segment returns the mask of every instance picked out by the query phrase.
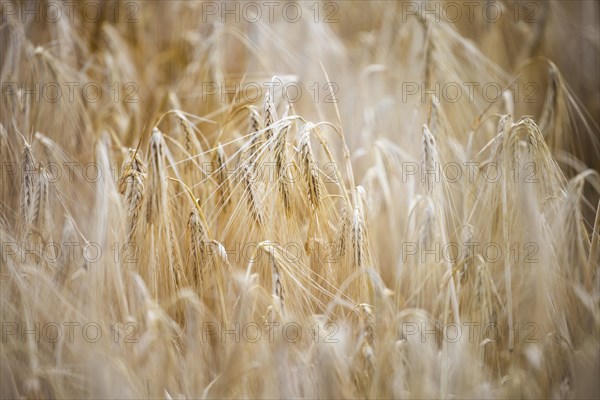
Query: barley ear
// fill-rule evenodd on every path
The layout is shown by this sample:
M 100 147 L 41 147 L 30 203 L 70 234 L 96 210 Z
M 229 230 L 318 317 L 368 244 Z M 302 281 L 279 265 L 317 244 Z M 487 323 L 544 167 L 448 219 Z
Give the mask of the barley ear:
M 310 141 L 310 132 L 307 130 L 302 137 L 300 146 L 301 158 L 301 162 L 303 169 L 303 173 L 308 189 L 308 198 L 313 210 L 318 209 L 321 198 L 321 192 L 318 168 L 315 162 Z
M 288 163 L 286 153 L 286 136 L 290 125 L 286 125 L 279 131 L 275 145 L 275 155 L 276 171 L 278 184 L 278 188 L 286 215 L 288 217 L 290 217 L 292 212 L 291 199 L 291 182 L 287 167 L 288 167 Z
M 143 203 L 144 191 L 144 182 L 146 178 L 145 167 L 141 159 L 139 149 L 137 153 L 131 148 L 129 152 L 131 159 L 125 163 L 119 183 L 119 191 L 124 197 L 127 215 L 126 238 L 126 243 L 130 243 L 135 241 L 135 232 L 139 219 L 140 210 Z
M 242 168 L 244 193 L 247 197 L 247 202 L 252 216 L 258 225 L 262 225 L 264 217 L 264 214 L 262 202 L 261 192 L 257 178 L 254 172 L 254 164 L 250 163 L 246 163 Z
M 30 225 L 32 222 L 33 216 L 31 212 L 31 208 L 35 200 L 35 195 L 36 189 L 35 185 L 36 175 L 36 170 L 35 161 L 29 144 L 25 144 L 22 159 L 22 175 L 21 198 L 21 211 L 22 217 L 26 225 Z
M 263 119 L 264 123 L 263 125 L 266 130 L 265 135 L 268 142 L 274 134 L 273 125 L 277 120 L 277 114 L 275 105 L 273 100 L 272 87 L 271 85 L 266 92 L 263 110 Z

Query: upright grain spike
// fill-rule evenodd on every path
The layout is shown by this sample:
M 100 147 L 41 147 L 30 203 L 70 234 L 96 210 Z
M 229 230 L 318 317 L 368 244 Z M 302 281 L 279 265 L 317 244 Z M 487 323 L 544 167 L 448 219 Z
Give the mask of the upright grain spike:
M 336 233 L 335 244 L 336 253 L 338 256 L 338 258 L 342 258 L 346 252 L 347 240 L 351 223 L 350 219 L 348 215 L 348 209 L 345 203 L 344 203 L 341 210 L 338 225 L 338 229 Z
M 320 184 L 318 172 L 318 168 L 314 160 L 314 157 L 310 141 L 310 132 L 308 129 L 303 135 L 300 143 L 301 161 L 303 169 L 303 173 L 308 189 L 308 195 L 309 201 L 312 206 L 313 210 L 318 209 L 320 203 L 321 197 Z
M 244 193 L 247 194 L 247 201 L 252 215 L 258 225 L 262 225 L 264 216 L 261 194 L 256 176 L 254 172 L 254 164 L 250 163 L 246 163 L 242 168 L 244 188 Z
M 358 342 L 358 346 L 355 357 L 354 374 L 354 380 L 358 393 L 365 398 L 369 397 L 369 392 L 372 382 L 375 369 L 375 356 L 374 352 L 375 338 L 375 317 L 371 305 L 362 303 L 357 306 L 357 311 L 359 319 L 360 331 Z
M 423 164 L 423 172 L 425 175 L 425 181 L 426 193 L 431 194 L 433 190 L 433 186 L 434 182 L 431 181 L 431 175 L 436 176 L 435 174 L 437 165 L 435 164 L 438 162 L 436 152 L 435 140 L 432 134 L 425 123 L 423 126 L 423 135 L 422 139 L 423 145 L 423 156 L 422 160 Z
M 280 193 L 284 208 L 287 217 L 291 217 L 291 196 L 290 179 L 287 167 L 286 144 L 287 143 L 286 138 L 289 127 L 289 125 L 285 125 L 279 132 L 275 144 L 275 159 L 279 193 Z
M 352 224 L 351 234 L 352 236 L 353 260 L 353 265 L 355 270 L 362 268 L 363 266 L 365 255 L 365 226 L 363 218 L 359 209 L 359 207 L 355 207 Z
M 127 213 L 126 243 L 130 243 L 135 241 L 135 229 L 138 223 L 140 210 L 143 203 L 144 191 L 144 182 L 146 178 L 145 167 L 141 159 L 141 155 L 140 150 L 136 153 L 134 149 L 130 149 L 129 154 L 130 160 L 125 163 L 119 185 L 120 193 L 124 196 Z
M 214 173 L 216 174 L 218 187 L 218 199 L 219 203 L 225 207 L 229 204 L 230 198 L 230 185 L 229 180 L 227 174 L 227 158 L 222 145 L 218 143 L 215 149 L 213 165 L 214 165 Z
M 150 139 L 149 150 L 149 157 L 148 162 L 150 179 L 148 187 L 147 208 L 146 218 L 148 223 L 152 224 L 156 221 L 156 217 L 167 211 L 167 200 L 165 153 L 165 143 L 161 132 L 155 127 Z
M 262 123 L 262 119 L 260 115 L 257 110 L 253 107 L 250 108 L 249 127 L 249 134 L 253 136 L 250 142 L 250 154 L 254 155 L 256 153 L 262 142 L 262 135 L 260 132 L 263 127 Z
M 35 200 L 36 184 L 35 186 L 36 175 L 35 170 L 36 172 L 35 160 L 32 153 L 30 145 L 26 143 L 24 147 L 22 159 L 22 176 L 21 199 L 21 213 L 26 225 L 30 225 L 33 219 L 33 215 L 30 212 L 32 206 Z
M 169 220 L 168 229 L 168 237 L 169 243 L 168 254 L 168 258 L 170 265 L 171 272 L 173 275 L 175 283 L 175 288 L 179 289 L 185 285 L 184 275 L 182 274 L 182 270 L 180 258 L 179 247 L 178 247 L 173 228 L 173 223 Z
M 265 132 L 266 140 L 269 141 L 273 135 L 274 131 L 273 129 L 273 125 L 278 119 L 275 105 L 273 100 L 272 85 L 266 92 L 264 104 L 263 109 L 263 119 L 264 123 L 263 125 L 266 130 Z
M 271 266 L 272 284 L 272 296 L 279 310 L 281 316 L 285 315 L 285 305 L 284 292 L 283 277 L 277 261 L 275 257 L 275 251 L 272 245 L 268 245 L 262 246 L 269 255 L 270 262 Z
M 49 203 L 48 184 L 50 178 L 44 168 L 40 167 L 38 174 L 37 188 L 35 192 L 34 201 L 31 208 L 32 224 L 44 238 L 45 229 L 47 224 Z
M 192 261 L 192 279 L 197 288 L 201 287 L 203 280 L 203 271 L 206 261 L 206 248 L 209 244 L 209 241 L 206 235 L 205 229 L 203 228 L 201 219 L 195 207 L 193 207 L 188 221 L 188 228 L 190 232 L 190 241 L 189 245 L 190 251 L 190 257 Z

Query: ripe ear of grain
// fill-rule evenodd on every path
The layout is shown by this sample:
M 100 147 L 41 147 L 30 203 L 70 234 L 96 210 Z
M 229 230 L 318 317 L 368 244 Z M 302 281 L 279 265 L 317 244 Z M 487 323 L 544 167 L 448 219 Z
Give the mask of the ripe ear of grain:
M 300 151 L 301 163 L 303 170 L 304 179 L 308 189 L 308 199 L 314 211 L 319 207 L 321 194 L 320 183 L 318 172 L 318 165 L 315 163 L 312 149 L 310 141 L 310 133 L 308 129 L 302 137 L 300 145 Z
M 278 184 L 278 188 L 286 215 L 289 219 L 292 213 L 292 191 L 293 187 L 288 168 L 290 166 L 287 155 L 286 148 L 287 143 L 286 138 L 289 127 L 289 125 L 286 125 L 279 130 L 275 145 L 274 154 L 275 152 L 275 161 L 276 177 Z
M 147 188 L 146 219 L 149 224 L 153 224 L 162 213 L 166 212 L 166 173 L 164 140 L 160 131 L 156 127 L 152 133 L 150 140 L 148 157 L 149 173 L 150 180 Z
M 145 167 L 142 162 L 140 153 L 130 149 L 129 153 L 131 157 L 129 161 L 125 163 L 121 177 L 119 187 L 120 192 L 124 197 L 127 212 L 126 243 L 135 243 L 135 232 L 139 219 L 140 211 L 143 203 L 144 191 L 144 182 L 146 178 Z
M 243 194 L 247 199 L 247 203 L 251 214 L 257 224 L 259 225 L 263 224 L 264 216 L 265 218 L 262 202 L 263 204 L 263 196 L 260 183 L 254 171 L 254 163 L 249 163 L 243 166 Z

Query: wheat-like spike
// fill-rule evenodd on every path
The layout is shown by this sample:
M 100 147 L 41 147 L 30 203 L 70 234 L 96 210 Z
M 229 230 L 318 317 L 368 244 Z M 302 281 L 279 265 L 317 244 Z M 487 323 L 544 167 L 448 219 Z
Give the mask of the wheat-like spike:
M 181 265 L 178 248 L 173 229 L 173 225 L 172 222 L 169 222 L 168 227 L 169 251 L 168 253 L 169 261 L 174 278 L 175 282 L 175 287 L 178 288 L 184 285 L 183 275 L 181 269 Z
M 289 179 L 289 175 L 287 169 L 286 144 L 286 136 L 290 125 L 286 125 L 279 131 L 275 145 L 275 158 L 279 192 L 280 192 L 286 216 L 291 216 L 291 192 Z
M 351 234 L 352 234 L 353 260 L 355 269 L 360 269 L 363 265 L 365 253 L 365 236 L 364 238 L 365 225 L 360 211 L 357 206 L 354 211 Z
M 182 117 L 178 116 L 177 115 L 177 119 L 183 131 L 184 135 L 184 147 L 188 154 L 195 154 L 196 151 L 193 144 L 192 133 L 187 123 Z
M 205 230 L 202 225 L 201 219 L 196 208 L 192 208 L 188 222 L 188 228 L 190 231 L 190 244 L 189 242 L 193 270 L 192 275 L 193 281 L 196 286 L 200 286 L 203 280 L 203 271 L 206 261 L 206 247 L 209 243 Z
M 436 152 L 435 140 L 432 134 L 425 123 L 423 126 L 423 135 L 422 139 L 423 145 L 423 168 L 425 175 L 425 182 L 426 191 L 429 195 L 433 189 L 433 183 L 431 179 L 431 175 L 436 176 L 434 172 L 435 171 L 437 159 Z
M 284 291 L 283 278 L 278 264 L 275 258 L 274 249 L 271 247 L 265 249 L 268 254 L 269 254 L 271 263 L 272 283 L 272 296 L 276 303 L 279 309 L 281 315 L 285 315 L 285 311 L 284 304 L 285 306 Z
M 193 131 L 190 127 L 190 123 L 183 118 L 182 116 L 178 115 L 177 119 L 183 131 L 184 137 L 184 148 L 187 153 L 191 156 L 196 156 L 201 150 L 200 146 L 195 135 Z M 186 171 L 191 171 L 194 166 L 193 160 L 189 160 L 183 164 Z
M 144 182 L 146 178 L 145 167 L 141 159 L 140 150 L 136 153 L 134 149 L 130 149 L 130 154 L 131 160 L 125 164 L 119 184 L 120 193 L 124 195 L 127 213 L 126 243 L 130 243 L 135 241 L 135 229 L 139 220 L 139 213 L 142 205 L 144 190 Z
M 229 205 L 230 197 L 230 184 L 227 175 L 226 162 L 227 164 L 227 158 L 222 145 L 219 142 L 215 150 L 213 164 L 217 179 L 218 189 L 218 199 L 220 203 L 224 206 Z
M 347 240 L 349 228 L 351 226 L 351 222 L 348 215 L 348 210 L 345 202 L 341 209 L 338 225 L 338 229 L 336 233 L 335 242 L 335 248 L 337 256 L 341 259 L 346 253 Z
M 22 163 L 22 172 L 21 205 L 21 211 L 26 225 L 30 225 L 33 219 L 33 215 L 30 211 L 34 201 L 36 188 L 35 182 L 36 176 L 35 172 L 36 170 L 35 161 L 31 149 L 31 145 L 25 144 L 23 152 Z
M 265 133 L 266 140 L 269 141 L 273 135 L 273 124 L 278 120 L 277 115 L 276 108 L 272 96 L 272 91 L 270 87 L 266 92 L 263 110 L 263 119 L 264 123 L 263 125 L 266 130 Z
M 250 211 L 256 222 L 260 225 L 263 223 L 263 215 L 261 194 L 258 185 L 257 179 L 254 170 L 254 163 L 246 163 L 243 167 L 243 172 L 244 192 L 247 193 L 247 199 Z
M 38 178 L 37 187 L 31 209 L 32 225 L 36 227 L 40 233 L 44 233 L 47 220 L 47 213 L 49 205 L 48 202 L 48 180 L 49 178 L 44 168 L 40 167 Z
M 375 356 L 374 352 L 375 338 L 375 317 L 371 306 L 367 304 L 358 304 L 358 312 L 360 328 L 360 334 L 358 342 L 356 371 L 355 374 L 355 382 L 358 392 L 364 396 L 367 396 L 371 385 L 375 368 Z
M 496 317 L 493 306 L 492 295 L 494 288 L 494 284 L 490 277 L 488 268 L 485 261 L 479 257 L 477 261 L 477 267 L 476 286 L 475 295 L 476 303 L 479 307 L 480 317 L 479 315 L 479 320 L 485 323 L 495 322 Z
M 427 18 L 423 17 L 423 23 L 425 30 L 425 40 L 424 63 L 424 82 L 427 89 L 431 88 L 431 82 L 433 74 L 434 62 L 433 57 L 434 47 L 434 43 L 432 35 L 432 27 Z
M 318 209 L 320 202 L 320 195 L 321 197 L 318 170 L 314 158 L 310 141 L 310 135 L 308 131 L 302 137 L 300 148 L 301 154 L 301 161 L 303 168 L 303 172 L 308 188 L 308 198 L 314 210 Z
M 146 216 L 148 223 L 152 224 L 155 220 L 155 217 L 160 215 L 167 210 L 166 197 L 166 188 L 165 155 L 164 140 L 161 132 L 155 127 L 150 140 L 150 145 L 149 158 L 148 162 L 150 175 L 148 190 L 147 212 Z
M 258 133 L 262 130 L 262 119 L 259 113 L 255 107 L 250 108 L 249 125 L 249 133 L 252 137 L 250 144 L 250 154 L 255 155 L 262 142 L 262 134 Z

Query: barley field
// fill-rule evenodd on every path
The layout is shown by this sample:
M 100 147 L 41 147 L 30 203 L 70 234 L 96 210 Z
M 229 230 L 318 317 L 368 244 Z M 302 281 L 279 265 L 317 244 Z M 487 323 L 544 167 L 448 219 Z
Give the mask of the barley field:
M 594 1 L 252 1 L 4 0 L 0 2 L 0 311 L 1 315 L 0 396 L 9 399 L 56 399 L 361 398 L 434 399 L 483 398 L 572 399 L 600 397 L 600 5 Z

